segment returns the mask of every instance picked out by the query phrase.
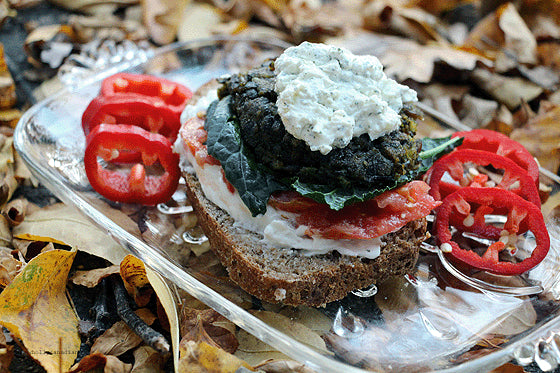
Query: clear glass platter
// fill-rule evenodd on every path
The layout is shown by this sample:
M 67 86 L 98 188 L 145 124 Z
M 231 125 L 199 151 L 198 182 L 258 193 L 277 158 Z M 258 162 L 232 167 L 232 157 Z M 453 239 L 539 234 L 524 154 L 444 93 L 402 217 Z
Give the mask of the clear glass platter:
M 16 148 L 38 180 L 66 203 L 74 205 L 136 256 L 178 286 L 213 308 L 267 344 L 318 371 L 341 372 L 392 371 L 423 372 L 485 371 L 514 359 L 523 365 L 534 361 L 544 370 L 555 368 L 560 360 L 560 351 L 556 343 L 560 330 L 560 213 L 552 208 L 545 211 L 552 244 L 550 252 L 544 262 L 523 276 L 503 277 L 480 273 L 463 273 L 446 260 L 436 247 L 426 244 L 413 273 L 352 294 L 342 300 L 318 309 L 296 308 L 262 303 L 244 292 L 229 280 L 195 225 L 196 221 L 181 186 L 170 203 L 150 208 L 107 202 L 90 188 L 83 167 L 84 137 L 81 127 L 81 116 L 88 103 L 98 92 L 102 79 L 118 71 L 150 73 L 183 83 L 193 90 L 212 78 L 256 66 L 266 58 L 275 57 L 287 46 L 283 43 L 236 39 L 212 39 L 172 45 L 152 51 L 116 48 L 96 65 L 81 68 L 78 58 L 62 78 L 66 85 L 59 93 L 39 103 L 26 112 L 17 127 L 14 138 Z M 287 316 L 294 322 L 305 324 L 321 338 L 303 338 L 259 317 L 257 310 L 264 310 Z M 552 189 L 550 200 L 560 191 L 560 186 L 549 173 L 541 178 Z M 430 128 L 445 131 L 451 129 L 429 115 Z

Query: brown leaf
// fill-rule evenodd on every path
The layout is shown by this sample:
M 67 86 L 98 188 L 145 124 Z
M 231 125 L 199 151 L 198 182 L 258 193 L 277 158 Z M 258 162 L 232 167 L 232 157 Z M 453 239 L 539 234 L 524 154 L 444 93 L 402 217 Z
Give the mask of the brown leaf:
M 526 372 L 523 367 L 515 364 L 510 363 L 506 363 L 506 364 L 500 366 L 500 367 L 496 368 L 489 372 L 490 373 L 526 373 Z
M 494 98 L 499 102 L 504 104 L 511 110 L 517 107 L 524 101 L 528 102 L 538 97 L 543 92 L 542 88 L 527 80 L 517 77 L 508 77 L 491 72 L 485 69 L 478 68 L 472 74 L 473 81 L 482 89 Z
M 28 201 L 22 198 L 18 198 L 9 202 L 7 205 L 2 208 L 2 214 L 7 220 L 9 224 L 13 227 L 18 225 L 24 220 L 27 210 Z
M 135 314 L 143 320 L 146 324 L 150 326 L 158 319 L 156 315 L 154 315 L 150 309 L 146 308 L 139 308 L 134 311 Z
M 158 352 L 152 348 L 148 346 L 140 346 L 139 348 L 135 349 L 133 353 L 134 357 L 134 364 L 131 373 L 152 373 L 163 372 L 164 363 L 165 363 L 163 356 Z
M 13 107 L 15 104 L 17 99 L 15 89 L 15 84 L 11 75 L 6 65 L 4 58 L 4 51 L 3 46 L 0 42 L 0 109 L 7 109 Z M 1 10 L 3 2 L 0 2 L 0 26 L 2 22 L 2 10 Z
M 560 165 L 560 126 L 557 124 L 560 123 L 560 105 L 552 110 L 538 115 L 532 118 L 522 127 L 514 129 L 509 137 L 521 143 L 526 147 L 528 151 L 538 159 L 541 166 L 553 172 L 557 172 Z
M 101 353 L 95 352 L 82 358 L 78 364 L 72 367 L 72 369 L 67 373 L 82 373 L 89 372 L 93 371 L 97 369 L 103 369 L 104 373 L 130 373 L 133 365 L 124 363 L 114 356 L 106 356 Z
M 11 128 L 15 128 L 18 122 L 22 115 L 21 111 L 17 109 L 6 109 L 4 110 L 0 110 L 0 126 L 6 126 Z
M 442 62 L 458 71 L 470 71 L 474 70 L 478 62 L 482 62 L 487 65 L 491 65 L 490 61 L 478 55 L 440 45 L 430 45 L 424 46 L 410 41 L 406 47 L 396 50 L 390 50 L 384 55 L 379 58 L 385 67 L 385 73 L 389 76 L 394 77 L 400 81 L 411 79 L 420 83 L 427 83 L 431 81 L 434 71 L 434 66 L 436 62 Z M 401 47 L 405 46 L 404 42 Z
M 278 360 L 270 359 L 262 362 L 255 366 L 254 368 L 267 373 L 313 373 L 316 372 L 304 364 L 296 361 L 290 360 Z
M 105 278 L 113 274 L 118 274 L 121 268 L 117 265 L 113 265 L 108 267 L 89 270 L 83 270 L 77 271 L 68 279 L 75 284 L 85 286 L 89 288 L 92 288 L 96 286 Z
M 5 287 L 9 285 L 13 280 L 21 271 L 24 267 L 25 263 L 22 262 L 14 257 L 12 253 L 12 249 L 4 247 L 0 247 L 0 287 Z
M 462 104 L 462 108 L 460 112 L 461 120 L 462 123 L 472 128 L 480 128 L 492 121 L 497 112 L 499 105 L 496 101 L 483 99 L 468 94 L 463 97 Z
M 142 0 L 143 19 L 144 23 L 152 40 L 158 44 L 167 44 L 175 40 L 178 28 L 189 0 Z
M 464 44 L 466 48 L 476 48 L 496 60 L 496 71 L 501 72 L 506 71 L 514 67 L 519 63 L 528 63 L 533 64 L 537 62 L 536 55 L 536 40 L 517 10 L 512 3 L 506 3 L 480 21 L 470 33 Z
M 230 354 L 219 348 L 210 345 L 204 342 L 199 342 L 189 341 L 181 345 L 180 356 L 178 371 L 181 373 L 234 373 L 241 367 L 248 369 L 250 371 L 254 371 L 250 365 L 235 356 Z
M 178 41 L 185 41 L 199 38 L 203 38 L 212 36 L 213 32 L 222 21 L 222 15 L 218 9 L 207 4 L 195 3 L 190 2 L 186 8 L 182 15 L 182 18 L 178 27 L 177 35 Z
M 148 304 L 153 293 L 153 290 L 149 283 L 144 265 L 144 263 L 139 259 L 131 255 L 127 255 L 120 264 L 120 273 L 127 291 L 133 298 L 135 302 L 139 307 L 143 307 Z
M 182 339 L 181 344 L 185 341 L 192 341 L 199 342 L 203 341 L 209 344 L 223 349 L 227 352 L 232 353 L 236 351 L 239 344 L 235 336 L 235 325 L 229 321 L 224 317 L 212 309 L 200 310 L 184 307 L 181 311 L 181 328 L 180 328 Z
M 95 341 L 91 348 L 92 353 L 96 352 L 101 354 L 118 356 L 134 348 L 142 343 L 142 338 L 132 331 L 124 321 L 118 321 L 101 335 Z

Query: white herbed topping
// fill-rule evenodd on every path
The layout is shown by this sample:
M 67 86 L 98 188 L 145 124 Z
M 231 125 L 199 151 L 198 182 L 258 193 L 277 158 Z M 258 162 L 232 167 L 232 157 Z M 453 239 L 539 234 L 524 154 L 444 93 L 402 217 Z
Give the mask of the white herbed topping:
M 366 133 L 373 140 L 398 128 L 401 120 L 399 115 L 404 103 L 411 103 L 417 101 L 417 96 L 415 91 L 386 77 L 383 71 L 383 66 L 375 56 L 357 56 L 342 48 L 305 42 L 298 46 L 289 48 L 275 60 L 277 102 L 278 112 L 288 133 L 306 142 L 312 151 L 319 151 L 323 154 L 329 153 L 334 147 L 343 148 L 354 138 Z

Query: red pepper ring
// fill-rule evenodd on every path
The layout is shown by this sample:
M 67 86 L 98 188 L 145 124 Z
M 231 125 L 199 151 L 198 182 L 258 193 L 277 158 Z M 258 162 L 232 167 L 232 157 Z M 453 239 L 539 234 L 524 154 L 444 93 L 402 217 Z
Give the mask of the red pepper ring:
M 463 164 L 469 162 L 482 166 L 492 166 L 497 169 L 504 169 L 504 174 L 500 183 L 497 187 L 505 190 L 512 185 L 515 181 L 519 181 L 519 187 L 511 190 L 536 205 L 540 207 L 540 200 L 537 188 L 532 179 L 527 172 L 511 160 L 502 156 L 486 151 L 471 149 L 463 149 L 454 151 L 437 160 L 429 171 L 428 182 L 431 188 L 430 193 L 435 199 L 440 200 L 447 195 L 461 188 L 463 186 L 442 181 L 442 178 L 447 171 L 454 180 L 462 180 L 463 176 Z M 475 177 L 475 185 L 480 186 Z
M 510 159 L 527 171 L 529 175 L 534 181 L 536 186 L 539 187 L 539 167 L 533 156 L 530 153 L 523 145 L 503 134 L 495 131 L 483 129 L 472 129 L 474 130 L 454 133 L 452 137 L 463 137 L 463 142 L 456 150 L 469 149 L 474 149 L 492 152 Z
M 86 139 L 86 148 L 84 158 L 85 171 L 89 181 L 94 190 L 109 200 L 128 203 L 139 203 L 145 205 L 153 205 L 168 201 L 176 190 L 180 176 L 179 163 L 179 154 L 173 153 L 171 143 L 161 135 L 149 132 L 139 127 L 128 125 L 115 125 L 101 124 L 92 130 Z M 129 172 L 104 168 L 98 161 L 99 156 L 108 162 L 119 156 L 117 152 L 133 150 L 141 154 L 142 163 L 134 164 Z M 153 166 L 158 160 L 163 171 L 157 175 L 147 174 L 145 166 Z
M 167 79 L 150 75 L 123 73 L 117 73 L 103 80 L 100 95 L 109 96 L 124 94 L 136 94 L 153 98 L 160 100 L 179 116 L 192 96 L 192 92 L 185 86 Z
M 511 192 L 495 188 L 483 188 L 465 187 L 447 196 L 443 201 L 436 214 L 435 229 L 440 246 L 446 245 L 447 249 L 442 248 L 449 256 L 474 268 L 500 275 L 519 275 L 535 267 L 546 257 L 550 246 L 550 240 L 540 208 Z M 452 240 L 452 234 L 449 228 L 451 220 L 458 215 L 466 217 L 469 212 L 465 205 L 470 203 L 495 209 L 505 209 L 510 211 L 503 229 L 510 235 L 519 233 L 519 227 L 523 222 L 534 235 L 536 242 L 536 246 L 529 257 L 517 263 L 503 261 L 499 260 L 498 253 L 506 246 L 498 243 L 492 244 L 482 257 L 473 251 L 460 248 L 458 244 Z M 460 227 L 471 233 L 468 227 Z M 495 239 L 497 237 L 485 237 Z

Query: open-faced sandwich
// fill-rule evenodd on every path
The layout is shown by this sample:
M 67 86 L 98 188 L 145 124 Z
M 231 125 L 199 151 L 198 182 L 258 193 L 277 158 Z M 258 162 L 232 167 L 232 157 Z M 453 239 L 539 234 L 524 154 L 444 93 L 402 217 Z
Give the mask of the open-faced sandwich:
M 208 83 L 196 92 L 182 115 L 182 125 L 175 149 L 181 156 L 181 168 L 187 183 L 188 193 L 201 225 L 219 259 L 227 269 L 232 280 L 248 292 L 265 301 L 296 305 L 320 306 L 394 275 L 401 275 L 411 271 L 417 259 L 420 244 L 427 236 L 425 218 L 439 203 L 428 194 L 429 186 L 417 178 L 426 169 L 419 156 L 422 145 L 415 137 L 416 125 L 407 108 L 416 101 L 416 92 L 386 77 L 378 60 L 371 56 L 355 56 L 341 48 L 307 42 L 288 49 L 276 59 L 248 72 L 229 76 Z

